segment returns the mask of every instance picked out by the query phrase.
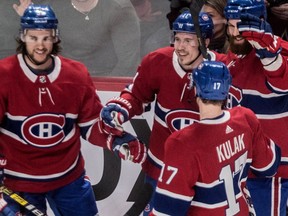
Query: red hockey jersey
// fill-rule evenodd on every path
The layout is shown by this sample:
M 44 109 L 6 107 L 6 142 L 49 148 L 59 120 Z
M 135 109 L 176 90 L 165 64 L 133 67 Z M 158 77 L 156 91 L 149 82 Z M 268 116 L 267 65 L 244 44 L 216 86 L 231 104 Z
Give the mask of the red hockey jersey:
M 280 162 L 280 148 L 264 135 L 260 123 L 252 111 L 243 107 L 236 107 L 226 112 L 218 118 L 203 120 L 174 133 L 168 138 L 165 144 L 165 149 L 164 164 L 159 178 L 154 201 L 153 215 L 175 215 L 179 216 L 190 215 L 196 216 L 219 215 L 228 215 L 247 216 L 249 213 L 246 197 L 250 195 L 245 188 L 248 171 L 251 167 L 258 176 L 271 176 L 275 173 Z
M 145 56 L 142 61 L 135 76 L 133 84 L 131 85 L 121 93 L 121 97 L 127 99 L 133 105 L 130 113 L 130 117 L 141 114 L 144 110 L 144 105 L 154 101 L 156 98 L 155 107 L 155 112 L 152 132 L 151 133 L 149 144 L 148 158 L 143 165 L 143 168 L 151 178 L 157 179 L 159 175 L 162 164 L 164 149 L 164 142 L 171 133 L 193 123 L 199 119 L 198 107 L 195 101 L 194 91 L 188 87 L 188 85 L 191 74 L 184 71 L 178 63 L 177 56 L 172 47 L 166 47 L 157 50 Z
M 54 57 L 55 67 L 53 71 L 48 75 L 36 75 L 32 73 L 25 63 L 22 55 L 18 54 L 1 60 L 0 63 L 0 136 L 0 146 L 1 152 L 7 159 L 7 166 L 5 170 L 5 185 L 15 191 L 32 192 L 44 192 L 58 188 L 73 181 L 81 175 L 84 171 L 84 163 L 83 158 L 80 152 L 80 136 L 93 143 L 101 146 L 105 146 L 106 140 L 106 135 L 100 132 L 98 126 L 99 113 L 102 107 L 99 99 L 96 94 L 94 85 L 86 68 L 83 64 L 61 57 Z
M 260 122 L 265 133 L 281 147 L 282 155 L 282 166 L 280 166 L 276 176 L 284 178 L 288 178 L 288 133 L 284 132 L 288 130 L 288 51 L 288 43 L 284 41 L 282 43 L 282 48 L 281 56 L 277 57 L 282 59 L 282 63 L 279 68 L 271 67 L 272 71 L 265 70 L 259 59 L 255 54 L 255 50 L 244 56 L 237 56 L 230 52 L 226 55 L 216 54 L 216 59 L 225 63 L 229 68 L 232 78 L 232 86 L 230 90 L 228 102 L 228 107 L 236 106 L 240 105 L 251 109 L 256 115 Z

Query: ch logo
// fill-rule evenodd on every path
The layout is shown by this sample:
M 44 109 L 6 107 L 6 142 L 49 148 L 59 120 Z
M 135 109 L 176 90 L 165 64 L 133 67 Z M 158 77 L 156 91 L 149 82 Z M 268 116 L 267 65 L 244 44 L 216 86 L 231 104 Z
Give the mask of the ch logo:
M 65 138 L 65 134 L 64 133 L 63 128 L 65 124 L 65 119 L 64 115 L 48 114 L 40 114 L 38 115 L 32 116 L 25 119 L 22 125 L 21 130 L 23 135 L 23 139 L 29 144 L 38 147 L 50 147 L 58 144 Z
M 200 113 L 189 110 L 173 110 L 167 113 L 165 120 L 167 125 L 167 126 L 171 132 L 177 131 L 181 129 L 194 123 L 199 121 L 199 114 Z
M 231 86 L 229 90 L 229 93 L 227 101 L 226 107 L 230 109 L 231 108 L 235 106 L 239 106 L 243 98 L 242 90 L 234 86 Z

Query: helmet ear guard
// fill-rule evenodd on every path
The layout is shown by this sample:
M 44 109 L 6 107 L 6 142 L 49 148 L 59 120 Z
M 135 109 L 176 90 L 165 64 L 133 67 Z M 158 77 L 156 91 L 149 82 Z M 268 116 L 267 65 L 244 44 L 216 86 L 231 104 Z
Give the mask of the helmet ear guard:
M 224 63 L 215 61 L 204 61 L 195 69 L 193 71 L 192 75 L 193 79 L 191 80 L 196 88 L 196 95 L 202 99 L 211 100 L 216 100 L 221 101 L 227 99 L 228 94 L 232 79 L 229 71 L 227 67 Z

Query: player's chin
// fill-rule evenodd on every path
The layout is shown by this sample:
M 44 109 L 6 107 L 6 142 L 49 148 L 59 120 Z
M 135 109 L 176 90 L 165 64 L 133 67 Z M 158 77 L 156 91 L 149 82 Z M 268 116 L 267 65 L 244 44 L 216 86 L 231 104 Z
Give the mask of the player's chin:
M 245 38 L 239 35 L 238 36 L 232 37 L 234 43 L 237 44 L 243 44 L 245 40 Z
M 185 58 L 180 58 L 179 61 L 180 65 L 184 68 L 185 68 L 185 66 L 189 65 L 189 61 L 190 63 L 189 59 Z

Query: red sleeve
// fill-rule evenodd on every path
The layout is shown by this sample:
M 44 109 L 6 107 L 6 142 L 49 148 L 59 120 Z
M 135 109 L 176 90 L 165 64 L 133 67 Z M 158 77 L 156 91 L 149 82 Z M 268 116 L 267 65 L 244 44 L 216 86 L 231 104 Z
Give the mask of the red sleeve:
M 131 118 L 135 115 L 139 115 L 143 113 L 146 105 L 154 101 L 155 96 L 158 92 L 161 85 L 161 76 L 163 76 L 162 72 L 164 69 L 157 68 L 157 59 L 159 58 L 159 54 L 156 51 L 145 56 L 142 61 L 138 68 L 137 72 L 133 80 L 133 83 L 121 92 L 121 97 L 129 101 L 133 107 L 132 110 L 129 110 L 130 116 Z
M 191 151 L 189 147 L 185 143 L 181 141 L 181 133 L 177 134 L 179 135 L 174 134 L 168 138 L 165 144 L 165 152 L 164 163 L 162 172 L 162 176 L 160 176 L 161 180 L 162 181 L 158 180 L 158 186 L 162 189 L 170 191 L 174 193 L 179 194 L 186 196 L 191 197 L 191 201 L 195 193 L 194 188 L 193 190 L 195 184 L 198 179 L 199 175 L 199 167 L 197 164 L 197 157 L 195 152 Z M 193 170 L 193 172 L 188 172 L 188 170 Z
M 107 134 L 102 131 L 100 125 L 99 126 L 100 120 L 100 112 L 103 106 L 96 92 L 96 90 L 92 80 L 89 74 L 87 74 L 86 85 L 85 87 L 83 84 L 83 89 L 84 93 L 83 94 L 81 111 L 79 113 L 78 120 L 78 124 L 80 127 L 82 137 L 91 143 L 102 147 L 107 148 L 107 144 L 106 144 L 108 136 Z
M 264 70 L 266 76 L 269 84 L 274 91 L 279 92 L 283 92 L 287 93 L 288 89 L 288 42 L 284 40 L 281 40 L 281 44 L 282 50 L 280 54 L 278 55 L 278 59 L 281 64 L 279 67 L 277 64 L 277 62 L 273 63 L 269 68 L 272 69 L 276 67 L 278 69 L 274 71 Z M 265 66 L 264 69 L 266 68 L 267 69 Z
M 279 165 L 281 157 L 281 153 L 279 148 L 270 138 L 265 135 L 262 129 L 261 125 L 259 121 L 255 115 L 251 110 L 246 109 L 247 111 L 247 120 L 251 126 L 254 136 L 253 135 L 252 152 L 252 160 L 251 167 L 254 171 L 254 175 L 255 174 L 259 176 L 271 176 L 275 174 Z

